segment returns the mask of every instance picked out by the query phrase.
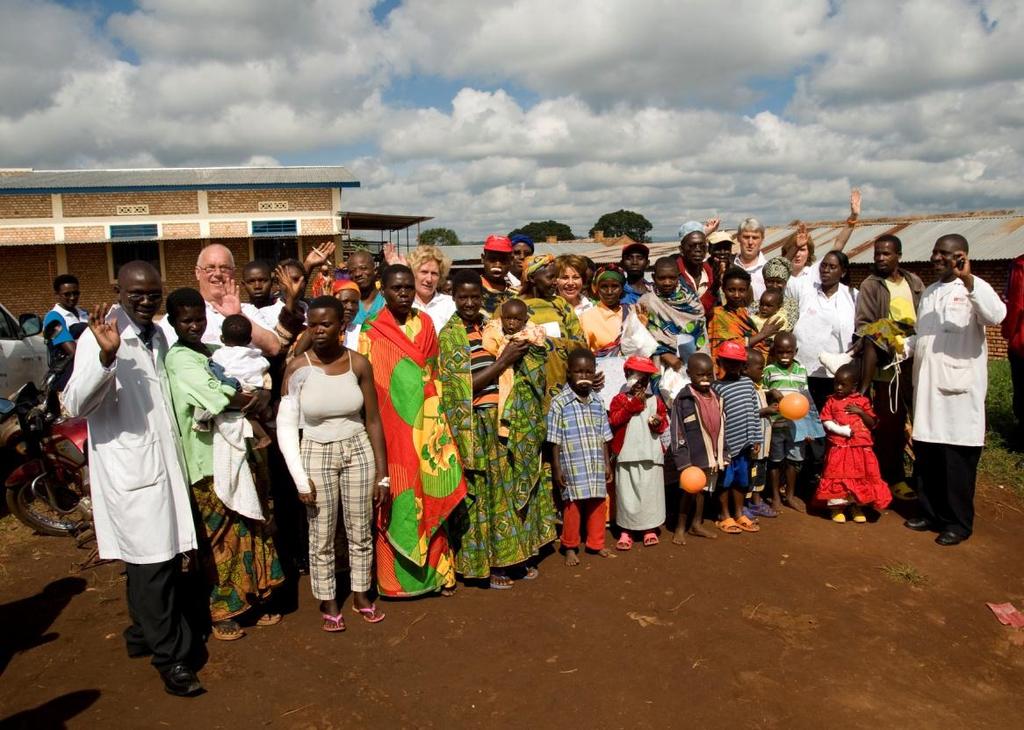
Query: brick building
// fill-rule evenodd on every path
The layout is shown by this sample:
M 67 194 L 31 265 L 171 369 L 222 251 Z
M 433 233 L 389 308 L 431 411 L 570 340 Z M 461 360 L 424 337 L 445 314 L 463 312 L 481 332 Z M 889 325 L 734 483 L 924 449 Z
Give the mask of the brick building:
M 0 170 L 0 299 L 15 315 L 25 312 L 43 313 L 53 305 L 52 280 L 59 273 L 73 273 L 81 280 L 83 307 L 111 299 L 115 273 L 122 263 L 135 259 L 150 260 L 160 271 L 167 290 L 195 284 L 194 265 L 201 247 L 215 241 L 230 247 L 239 265 L 253 259 L 302 258 L 309 248 L 325 241 L 347 239 L 346 214 L 342 210 L 343 189 L 360 185 L 343 166 L 257 168 L 204 168 L 58 171 Z

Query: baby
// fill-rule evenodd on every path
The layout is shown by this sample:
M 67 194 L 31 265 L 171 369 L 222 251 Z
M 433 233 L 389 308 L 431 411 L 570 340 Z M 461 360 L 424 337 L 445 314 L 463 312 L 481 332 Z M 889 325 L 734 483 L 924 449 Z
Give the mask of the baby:
M 221 340 L 224 346 L 217 349 L 211 356 L 211 361 L 219 365 L 227 377 L 236 379 L 244 392 L 252 392 L 258 388 L 270 388 L 269 363 L 259 349 L 251 346 L 252 326 L 249 320 L 241 314 L 227 316 L 222 326 Z
M 756 314 L 752 312 L 751 317 L 760 331 L 765 323 L 773 319 L 779 323 L 781 331 L 789 331 L 791 328 L 783 308 L 783 292 L 776 290 L 766 290 L 760 297 Z
M 502 304 L 499 311 L 500 319 L 492 319 L 485 325 L 482 335 L 482 345 L 493 357 L 498 357 L 510 341 L 517 340 L 526 340 L 533 346 L 544 347 L 546 343 L 546 332 L 543 327 L 529 322 L 528 308 L 521 299 L 510 299 Z M 498 387 L 499 436 L 508 436 L 507 422 L 501 416 L 504 411 L 504 405 L 512 390 L 514 379 L 514 372 L 512 367 L 505 369 L 499 376 Z
M 210 359 L 209 366 L 211 372 L 219 380 L 249 394 L 259 388 L 270 388 L 269 362 L 258 349 L 251 346 L 252 326 L 249 320 L 241 314 L 228 315 L 223 322 L 221 339 L 224 345 L 215 350 Z M 209 430 L 214 416 L 202 409 L 196 409 L 193 428 L 200 431 Z

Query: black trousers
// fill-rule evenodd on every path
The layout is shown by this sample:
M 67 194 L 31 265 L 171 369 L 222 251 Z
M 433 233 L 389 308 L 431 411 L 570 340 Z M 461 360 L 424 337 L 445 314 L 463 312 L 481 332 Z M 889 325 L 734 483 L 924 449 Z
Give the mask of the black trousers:
M 1024 429 L 1024 356 L 1010 352 L 1008 356 L 1010 367 L 1013 396 L 1012 402 L 1013 412 L 1017 422 L 1018 427 Z
M 181 555 L 164 562 L 151 564 L 138 564 L 126 563 L 128 611 L 133 623 L 124 632 L 129 656 L 137 656 L 152 653 L 152 664 L 156 669 L 163 671 L 180 662 L 186 662 L 192 647 L 192 633 L 183 615 L 180 601 Z
M 965 538 L 969 537 L 973 531 L 976 472 L 983 447 L 956 446 L 914 440 L 915 470 L 918 500 L 924 517 L 940 530 L 953 532 Z

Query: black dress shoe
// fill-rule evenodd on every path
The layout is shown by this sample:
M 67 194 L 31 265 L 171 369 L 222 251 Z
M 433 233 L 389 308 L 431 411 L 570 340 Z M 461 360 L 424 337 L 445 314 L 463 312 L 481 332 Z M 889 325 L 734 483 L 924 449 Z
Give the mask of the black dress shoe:
M 160 673 L 167 692 L 177 696 L 190 696 L 202 692 L 202 686 L 195 672 L 182 662 Z
M 903 523 L 905 527 L 912 530 L 922 532 L 932 530 L 932 524 L 926 518 L 910 518 Z
M 936 538 L 935 542 L 940 545 L 945 546 L 952 546 L 957 545 L 964 541 L 966 537 L 950 531 L 944 531 Z

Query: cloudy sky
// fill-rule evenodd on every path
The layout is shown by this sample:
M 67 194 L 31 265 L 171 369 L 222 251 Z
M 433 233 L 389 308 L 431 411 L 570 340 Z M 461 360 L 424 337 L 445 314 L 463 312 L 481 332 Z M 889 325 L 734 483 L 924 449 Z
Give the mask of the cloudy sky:
M 668 238 L 684 219 L 721 215 L 728 225 L 751 213 L 769 222 L 843 217 L 850 185 L 863 188 L 866 215 L 1021 206 L 1024 139 L 1024 8 L 1018 0 L 433 0 L 0 0 L 0 165 L 50 168 L 273 164 L 346 164 L 363 184 L 346 199 L 345 208 L 430 215 L 468 239 L 553 217 L 583 236 L 601 213 L 624 207 L 640 211 L 654 223 L 656 238 Z

